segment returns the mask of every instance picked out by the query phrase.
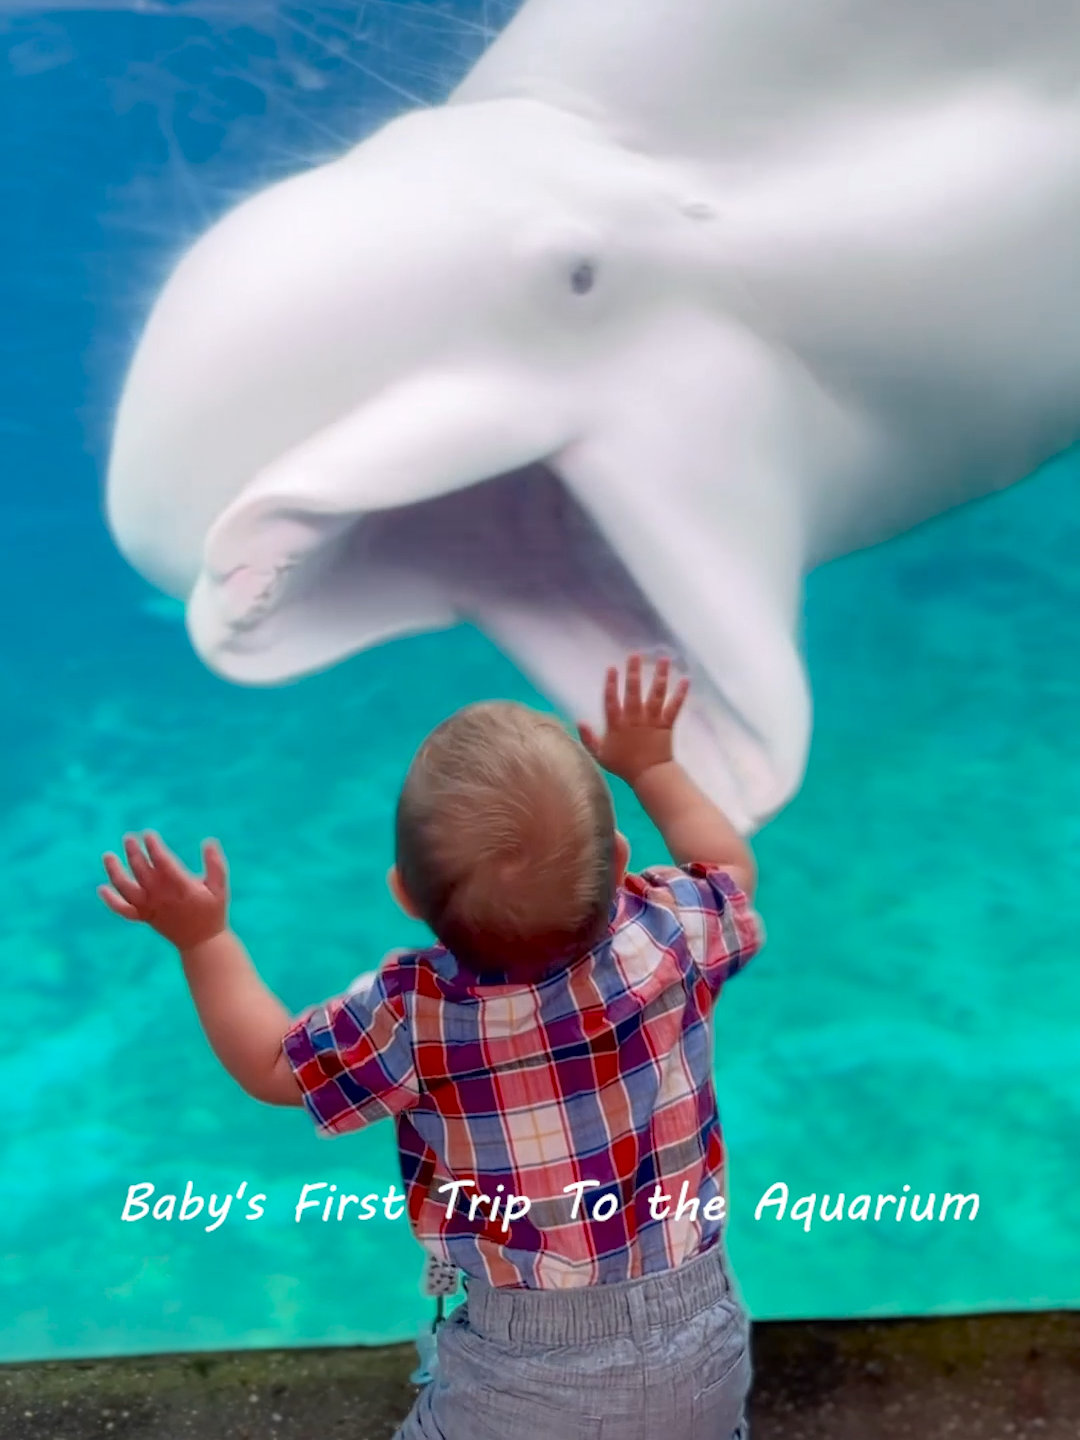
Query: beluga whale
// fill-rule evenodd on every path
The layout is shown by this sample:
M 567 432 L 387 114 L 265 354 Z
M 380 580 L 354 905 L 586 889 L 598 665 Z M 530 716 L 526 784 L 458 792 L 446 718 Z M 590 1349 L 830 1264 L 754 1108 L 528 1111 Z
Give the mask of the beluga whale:
M 119 399 L 107 484 L 107 520 L 119 549 L 152 584 L 185 602 L 189 639 L 207 666 L 238 684 L 288 682 L 404 633 L 475 622 L 566 712 L 596 722 L 602 670 L 632 649 L 672 653 L 694 680 L 676 753 L 747 834 L 778 812 L 800 788 L 813 716 L 800 636 L 804 577 L 812 568 L 1019 480 L 1080 439 L 1080 5 L 1070 0 L 528 0 L 444 104 L 401 114 L 342 155 L 244 199 L 186 252 L 152 308 Z

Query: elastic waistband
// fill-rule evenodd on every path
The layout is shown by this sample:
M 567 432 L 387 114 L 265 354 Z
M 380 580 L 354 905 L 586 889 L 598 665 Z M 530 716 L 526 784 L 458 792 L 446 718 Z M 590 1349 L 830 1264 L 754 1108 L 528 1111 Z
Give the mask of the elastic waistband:
M 679 1324 L 733 1294 L 721 1242 L 674 1269 L 623 1282 L 554 1290 L 495 1287 L 472 1275 L 467 1280 L 467 1307 L 470 1328 L 483 1336 L 499 1342 L 552 1346 L 581 1344 L 601 1338 L 627 1336 L 643 1341 L 651 1331 Z

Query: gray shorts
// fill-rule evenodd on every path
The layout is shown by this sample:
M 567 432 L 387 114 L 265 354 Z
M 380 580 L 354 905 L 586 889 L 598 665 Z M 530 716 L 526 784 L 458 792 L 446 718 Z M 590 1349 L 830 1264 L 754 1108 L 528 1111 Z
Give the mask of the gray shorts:
M 436 1376 L 422 1391 L 394 1440 L 746 1440 L 745 1407 L 751 1376 L 748 1318 L 730 1284 L 722 1244 L 674 1270 L 624 1283 L 560 1291 L 497 1289 L 471 1277 L 465 1300 L 440 1327 Z

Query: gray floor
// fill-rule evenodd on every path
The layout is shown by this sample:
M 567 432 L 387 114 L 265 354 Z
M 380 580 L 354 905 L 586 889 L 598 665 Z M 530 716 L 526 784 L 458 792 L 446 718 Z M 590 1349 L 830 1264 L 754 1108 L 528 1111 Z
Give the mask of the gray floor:
M 881 1322 L 762 1324 L 755 1328 L 754 1440 L 1077 1440 L 1080 1435 L 1080 1312 Z M 0 1366 L 0 1437 L 4 1440 L 322 1440 L 386 1440 L 411 1402 L 412 1347 L 378 1349 L 272 1352 Z

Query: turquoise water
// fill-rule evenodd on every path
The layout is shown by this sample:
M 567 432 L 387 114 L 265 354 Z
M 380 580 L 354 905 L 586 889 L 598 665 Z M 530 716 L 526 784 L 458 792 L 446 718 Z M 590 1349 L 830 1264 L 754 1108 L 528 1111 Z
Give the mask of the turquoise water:
M 411 1335 L 428 1312 L 416 1292 L 420 1258 L 403 1220 L 296 1224 L 292 1208 L 307 1181 L 382 1195 L 397 1177 L 390 1127 L 336 1142 L 317 1141 L 301 1114 L 267 1110 L 239 1093 L 210 1057 L 172 956 L 149 935 L 115 922 L 94 899 L 99 853 L 129 827 L 156 825 L 191 859 L 204 832 L 221 835 L 233 864 L 236 921 L 267 979 L 294 1008 L 325 996 L 415 934 L 384 891 L 395 790 L 416 742 L 450 708 L 483 695 L 542 700 L 485 639 L 469 629 L 397 643 L 289 689 L 244 692 L 212 678 L 191 655 L 178 612 L 122 566 L 97 513 L 109 410 L 140 315 L 176 250 L 243 186 L 325 152 L 413 97 L 437 99 L 511 7 L 458 4 L 248 12 L 259 24 L 123 13 L 25 13 L 0 29 L 0 315 L 0 462 L 3 478 L 0 675 L 0 1009 L 7 1026 L 0 1062 L 0 1358 L 389 1339 Z M 806 635 L 818 711 L 812 762 L 803 794 L 758 840 L 769 949 L 725 994 L 717 1022 L 719 1091 L 731 1158 L 733 1261 L 756 1316 L 888 1314 L 1080 1305 L 1080 885 L 1080 460 L 1068 456 L 1023 485 L 811 577 Z M 798 1223 L 753 1210 L 776 1181 L 803 1195 L 979 1193 L 975 1221 Z M 143 1181 L 160 1193 L 265 1193 L 265 1215 L 248 1222 L 241 1204 L 211 1233 L 205 1220 L 121 1222 L 127 1187 Z M 619 813 L 641 862 L 661 853 L 642 815 L 621 791 Z

